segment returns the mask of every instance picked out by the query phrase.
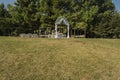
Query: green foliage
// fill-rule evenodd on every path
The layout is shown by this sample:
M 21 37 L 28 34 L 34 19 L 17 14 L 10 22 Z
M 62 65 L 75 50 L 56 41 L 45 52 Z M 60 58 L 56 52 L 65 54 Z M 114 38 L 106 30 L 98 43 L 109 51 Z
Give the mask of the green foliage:
M 10 27 L 12 26 L 11 20 L 10 19 L 11 17 L 9 13 L 5 7 L 4 4 L 0 4 L 0 35 L 6 35 L 6 36 L 10 35 L 11 31 Z
M 71 30 L 77 28 L 86 28 L 87 36 L 88 37 L 113 37 L 113 35 L 119 36 L 119 27 L 115 27 L 115 26 L 119 26 L 119 23 L 115 24 L 118 19 L 119 22 L 119 19 L 114 17 L 115 13 L 115 8 L 113 2 L 112 4 L 112 0 L 16 0 L 15 5 L 13 6 L 8 4 L 7 7 L 7 9 L 5 9 L 4 4 L 1 4 L 0 7 L 0 17 L 1 29 L 3 29 L 4 24 L 9 24 L 9 26 L 7 27 L 11 28 L 10 33 L 15 33 L 15 31 L 17 35 L 20 33 L 24 32 L 25 33 L 32 33 L 35 31 L 39 31 L 40 28 L 46 28 L 48 27 L 54 30 L 54 25 L 57 18 L 58 20 L 58 17 L 65 17 L 68 21 L 70 25 Z M 117 15 L 116 15 L 117 17 L 119 16 Z M 5 31 L 4 31 L 5 33 L 7 32 Z M 2 31 L 1 33 L 3 33 Z
M 116 38 L 120 38 L 120 13 L 117 12 L 116 11 L 112 17 L 111 22 L 110 20 L 109 30 L 109 34 L 113 36 L 112 37 Z
M 76 29 L 86 29 L 87 28 L 87 24 L 85 22 L 81 22 L 76 24 Z
M 38 18 L 39 14 L 38 9 L 39 4 L 38 0 L 31 0 L 33 1 L 27 0 L 22 1 L 24 0 L 17 0 L 15 4 L 16 5 L 13 9 L 14 11 L 12 17 L 13 15 L 13 19 L 15 19 L 16 23 L 19 23 L 17 24 L 21 23 L 20 26 L 20 27 L 24 27 L 22 28 L 26 29 L 26 32 L 32 32 L 33 34 L 33 31 L 38 29 L 39 27 L 39 16 Z

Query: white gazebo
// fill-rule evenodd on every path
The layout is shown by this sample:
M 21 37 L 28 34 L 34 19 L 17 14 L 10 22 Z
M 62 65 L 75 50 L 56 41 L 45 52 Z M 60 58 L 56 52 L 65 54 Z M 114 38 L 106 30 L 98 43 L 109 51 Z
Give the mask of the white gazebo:
M 57 28 L 58 30 L 58 25 L 59 25 L 63 22 L 67 27 L 67 38 L 71 37 L 69 35 L 69 24 L 67 19 L 65 18 L 58 18 L 55 23 L 55 38 L 59 38 L 58 36 L 58 32 Z

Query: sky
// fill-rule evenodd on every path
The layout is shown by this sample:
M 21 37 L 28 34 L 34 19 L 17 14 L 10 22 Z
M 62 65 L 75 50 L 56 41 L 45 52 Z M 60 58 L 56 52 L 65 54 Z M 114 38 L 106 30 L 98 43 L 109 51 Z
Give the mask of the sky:
M 117 10 L 120 12 L 120 0 L 113 0 L 113 2 L 115 5 Z M 0 3 L 9 4 L 15 4 L 13 3 L 17 0 L 0 0 Z
M 117 10 L 120 12 L 120 0 L 113 0 L 113 2 L 115 5 Z

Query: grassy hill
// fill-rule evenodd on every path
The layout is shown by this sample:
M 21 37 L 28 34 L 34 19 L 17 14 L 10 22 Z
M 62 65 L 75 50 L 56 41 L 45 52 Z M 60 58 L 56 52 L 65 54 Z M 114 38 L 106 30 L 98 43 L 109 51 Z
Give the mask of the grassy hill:
M 25 38 L 5 37 L 0 37 L 0 80 L 119 80 L 120 78 L 120 40 L 112 39 L 39 39 Z

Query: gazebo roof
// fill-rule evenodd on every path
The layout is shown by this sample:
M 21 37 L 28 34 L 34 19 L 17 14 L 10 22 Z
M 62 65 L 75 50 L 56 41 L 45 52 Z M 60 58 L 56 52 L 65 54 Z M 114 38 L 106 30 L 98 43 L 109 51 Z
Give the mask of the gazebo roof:
M 55 23 L 57 25 L 61 24 L 62 22 L 66 25 L 69 25 L 68 20 L 66 18 L 61 17 L 57 18 L 57 19 Z

